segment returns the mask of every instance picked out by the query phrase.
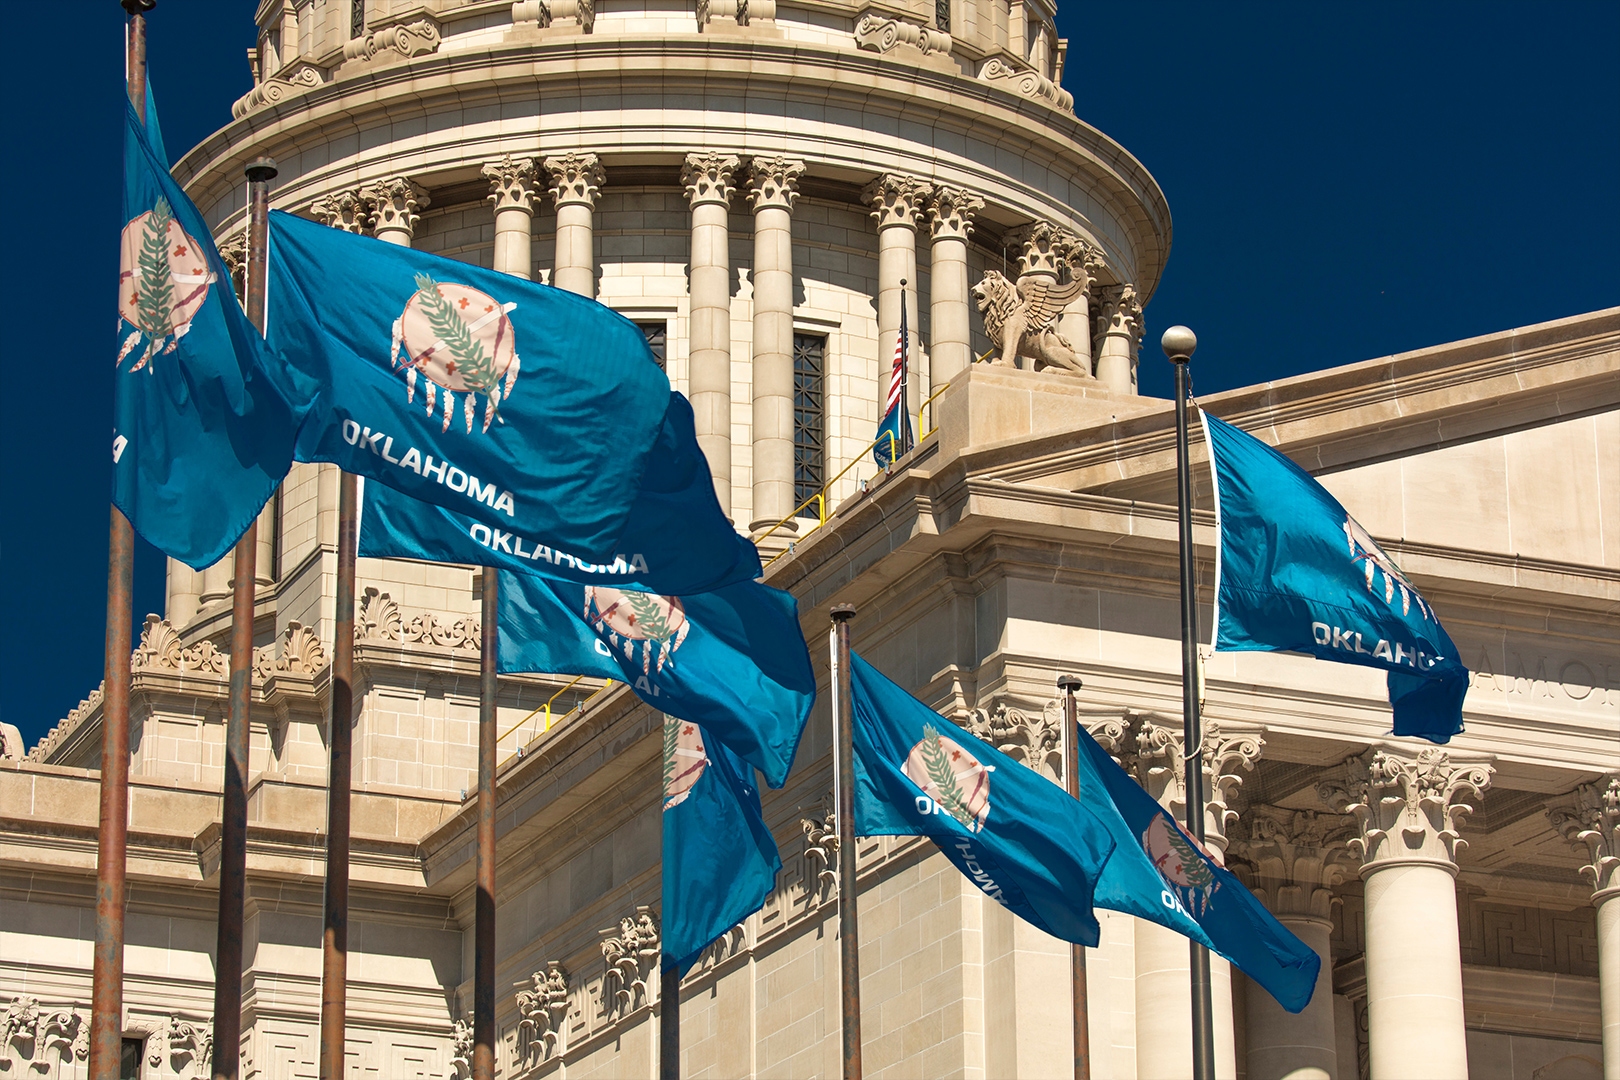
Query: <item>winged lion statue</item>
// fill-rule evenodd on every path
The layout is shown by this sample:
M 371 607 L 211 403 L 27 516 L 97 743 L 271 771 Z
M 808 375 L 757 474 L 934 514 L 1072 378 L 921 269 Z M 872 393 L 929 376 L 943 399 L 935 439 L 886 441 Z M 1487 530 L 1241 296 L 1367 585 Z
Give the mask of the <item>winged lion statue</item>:
M 987 333 L 1000 353 L 992 363 L 1019 367 L 1018 357 L 1028 358 L 1034 371 L 1048 368 L 1069 376 L 1095 381 L 1088 362 L 1077 356 L 1071 343 L 1055 326 L 1063 309 L 1086 288 L 1080 280 L 1061 286 L 1042 274 L 1027 276 L 1016 285 L 996 270 L 989 270 L 972 291 Z

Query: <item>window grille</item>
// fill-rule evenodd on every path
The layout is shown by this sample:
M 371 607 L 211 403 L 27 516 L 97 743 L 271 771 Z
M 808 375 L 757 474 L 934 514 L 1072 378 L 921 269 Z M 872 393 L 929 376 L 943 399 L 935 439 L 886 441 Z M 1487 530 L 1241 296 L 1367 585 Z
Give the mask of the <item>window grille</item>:
M 350 34 L 351 39 L 360 37 L 365 31 L 365 0 L 351 0 L 351 11 Z
M 935 23 L 937 29 L 947 34 L 951 33 L 951 5 L 950 0 L 936 0 L 935 13 Z
M 659 322 L 637 323 L 645 338 L 646 342 L 658 365 L 662 369 L 667 370 L 667 322 Z
M 794 418 L 795 504 L 802 503 L 821 490 L 825 477 L 825 423 L 824 396 L 826 336 L 794 334 Z

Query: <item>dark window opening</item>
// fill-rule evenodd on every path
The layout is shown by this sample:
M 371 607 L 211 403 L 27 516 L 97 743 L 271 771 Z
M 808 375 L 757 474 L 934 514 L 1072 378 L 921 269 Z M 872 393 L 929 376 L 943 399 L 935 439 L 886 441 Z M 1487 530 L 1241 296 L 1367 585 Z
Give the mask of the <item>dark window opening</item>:
M 662 369 L 667 370 L 667 325 L 664 321 L 653 323 L 638 323 L 637 325 L 643 332 L 646 342 L 658 365 Z
M 145 1039 L 138 1037 L 124 1037 L 121 1042 L 119 1070 L 118 1074 L 119 1080 L 141 1080 L 141 1067 L 145 1044 Z
M 351 39 L 360 37 L 365 31 L 365 0 L 352 0 L 351 7 L 351 16 L 350 35 Z
M 795 503 L 801 503 L 815 496 L 821 489 L 825 480 L 825 428 L 824 393 L 826 337 L 817 335 L 794 334 L 794 419 Z

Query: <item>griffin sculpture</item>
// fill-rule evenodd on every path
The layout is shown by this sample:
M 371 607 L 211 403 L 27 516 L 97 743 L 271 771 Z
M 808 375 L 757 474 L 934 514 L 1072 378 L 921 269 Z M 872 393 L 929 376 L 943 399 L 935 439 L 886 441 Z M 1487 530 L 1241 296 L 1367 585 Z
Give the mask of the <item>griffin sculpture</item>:
M 990 269 L 972 291 L 988 335 L 1000 351 L 993 363 L 1017 367 L 1019 356 L 1029 358 L 1035 371 L 1049 368 L 1063 374 L 1095 382 L 1088 363 L 1077 356 L 1070 341 L 1056 329 L 1056 322 L 1063 309 L 1084 290 L 1085 284 L 1081 280 L 1060 286 L 1044 275 L 1027 275 L 1016 286 L 999 272 Z

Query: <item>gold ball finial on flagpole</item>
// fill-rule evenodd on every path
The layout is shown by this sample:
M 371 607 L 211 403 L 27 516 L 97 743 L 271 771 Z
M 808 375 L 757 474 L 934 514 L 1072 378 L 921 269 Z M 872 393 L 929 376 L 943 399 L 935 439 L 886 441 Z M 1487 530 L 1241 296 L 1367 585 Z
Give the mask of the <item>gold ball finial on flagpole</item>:
M 1168 328 L 1161 337 L 1161 345 L 1168 358 L 1174 363 L 1185 363 L 1189 361 L 1198 344 L 1196 336 L 1190 328 L 1178 324 Z

